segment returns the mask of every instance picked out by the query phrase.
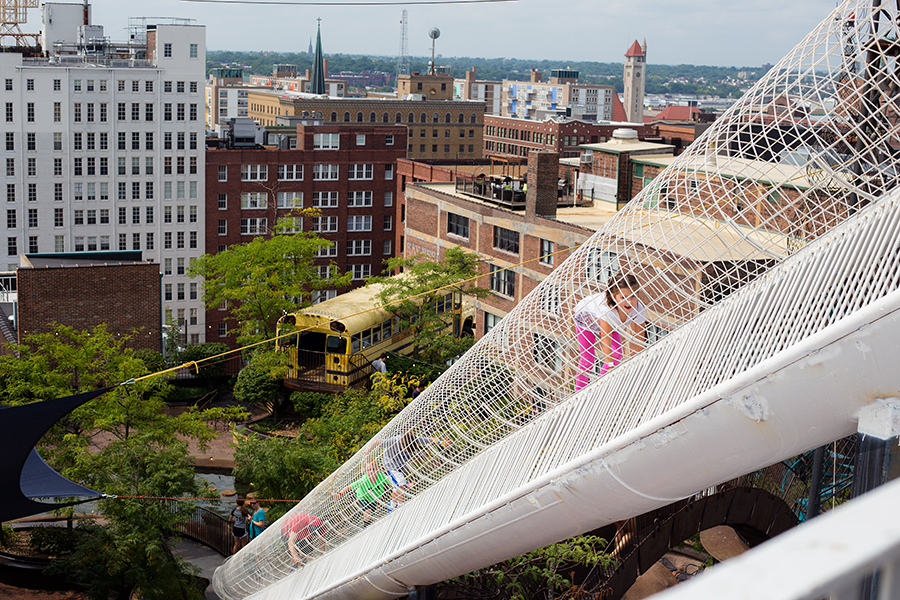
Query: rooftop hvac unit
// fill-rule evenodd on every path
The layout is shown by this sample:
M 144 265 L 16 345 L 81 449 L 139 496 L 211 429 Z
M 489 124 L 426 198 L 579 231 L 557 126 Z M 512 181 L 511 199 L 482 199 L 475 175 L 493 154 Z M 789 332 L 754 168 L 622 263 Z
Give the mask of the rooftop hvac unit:
M 593 160 L 593 154 L 592 152 L 590 153 L 585 153 L 581 155 L 580 156 L 580 163 L 583 164 L 592 164 Z

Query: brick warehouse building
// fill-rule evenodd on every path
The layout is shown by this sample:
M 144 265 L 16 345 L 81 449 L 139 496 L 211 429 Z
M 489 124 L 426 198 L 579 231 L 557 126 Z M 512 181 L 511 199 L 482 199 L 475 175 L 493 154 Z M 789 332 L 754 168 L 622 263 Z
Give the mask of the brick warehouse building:
M 207 152 L 207 191 L 206 214 L 209 224 L 205 244 L 207 253 L 217 253 L 232 245 L 249 242 L 257 235 L 269 235 L 277 218 L 287 215 L 295 206 L 321 209 L 321 217 L 303 219 L 302 227 L 336 243 L 334 247 L 323 253 L 318 261 L 323 270 L 333 261 L 341 273 L 353 271 L 353 287 L 361 286 L 365 277 L 381 273 L 383 260 L 393 256 L 396 223 L 395 180 L 396 160 L 406 155 L 406 126 L 352 124 L 299 124 L 296 129 L 296 149 L 288 149 L 295 144 L 210 147 Z M 208 340 L 236 344 L 225 311 L 207 310 Z M 348 289 L 321 292 L 319 300 L 329 298 Z
M 113 335 L 134 334 L 129 347 L 161 350 L 160 324 L 161 320 L 160 281 L 159 263 L 144 262 L 140 251 L 114 252 L 42 254 L 24 255 L 16 272 L 18 295 L 18 332 L 20 344 L 26 335 L 52 332 L 52 323 L 62 323 L 77 329 L 90 329 L 104 322 Z

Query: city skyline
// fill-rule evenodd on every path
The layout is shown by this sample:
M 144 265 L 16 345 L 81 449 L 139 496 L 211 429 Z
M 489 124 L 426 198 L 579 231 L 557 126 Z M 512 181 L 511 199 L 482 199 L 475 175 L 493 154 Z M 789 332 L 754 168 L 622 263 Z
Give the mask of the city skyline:
M 207 27 L 207 42 L 209 50 L 305 52 L 316 31 L 316 18 L 322 18 L 323 48 L 326 54 L 398 55 L 400 43 L 400 15 L 404 7 L 408 10 L 410 56 L 427 56 L 432 52 L 427 30 L 436 26 L 443 32 L 436 45 L 437 53 L 450 57 L 517 58 L 539 60 L 623 62 L 624 54 L 633 41 L 647 39 L 649 64 L 683 64 L 749 67 L 775 62 L 834 9 L 833 0 L 800 0 L 788 3 L 765 0 L 745 5 L 684 0 L 675 7 L 660 0 L 649 0 L 638 7 L 623 0 L 609 0 L 600 9 L 590 0 L 574 0 L 565 5 L 567 10 L 551 12 L 534 0 L 488 4 L 349 7 L 221 4 L 163 0 L 154 4 L 150 15 L 144 2 L 125 0 L 119 2 L 99 1 L 92 3 L 93 22 L 104 26 L 107 37 L 125 40 L 128 17 L 188 17 Z M 23 31 L 37 31 L 40 27 L 39 9 L 31 9 Z

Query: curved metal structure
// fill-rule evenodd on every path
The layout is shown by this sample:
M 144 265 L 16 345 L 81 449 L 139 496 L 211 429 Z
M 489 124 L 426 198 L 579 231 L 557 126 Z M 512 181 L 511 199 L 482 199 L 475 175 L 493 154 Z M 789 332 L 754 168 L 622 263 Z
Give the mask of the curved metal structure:
M 636 515 L 854 432 L 856 410 L 881 398 L 900 396 L 900 382 L 889 359 L 900 349 L 900 286 L 897 175 L 898 12 L 896 6 L 848 0 L 830 15 L 742 99 L 565 262 L 355 456 L 307 496 L 287 517 L 304 512 L 322 521 L 303 551 L 311 560 L 300 569 L 292 563 L 280 521 L 216 571 L 213 583 L 221 598 L 373 598 L 404 595 L 410 586 L 434 583 L 608 523 Z M 633 329 L 619 331 L 625 347 L 647 346 L 601 377 L 585 356 L 572 312 L 580 299 L 603 292 L 616 272 L 636 275 L 648 320 L 647 339 L 637 339 Z M 402 502 L 389 513 L 388 493 L 362 508 L 347 488 L 365 476 L 366 456 L 382 471 L 398 435 L 416 438 L 402 461 L 411 487 L 400 487 L 393 498 Z

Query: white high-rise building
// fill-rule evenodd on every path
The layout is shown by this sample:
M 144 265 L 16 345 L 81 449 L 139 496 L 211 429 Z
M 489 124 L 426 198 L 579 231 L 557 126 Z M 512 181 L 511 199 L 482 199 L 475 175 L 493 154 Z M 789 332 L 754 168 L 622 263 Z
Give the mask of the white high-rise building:
M 116 44 L 103 36 L 102 26 L 60 22 L 66 15 L 77 20 L 78 13 L 61 9 L 67 5 L 43 4 L 44 22 L 53 20 L 55 40 L 47 40 L 49 58 L 27 58 L 15 53 L 0 53 L 2 87 L 5 176 L 5 244 L 8 269 L 16 269 L 19 253 L 78 252 L 142 250 L 144 260 L 159 262 L 162 276 L 162 307 L 180 322 L 186 343 L 205 342 L 205 322 L 201 301 L 201 281 L 185 275 L 191 261 L 203 253 L 205 148 L 204 133 L 205 29 L 186 20 L 132 20 L 130 40 Z

